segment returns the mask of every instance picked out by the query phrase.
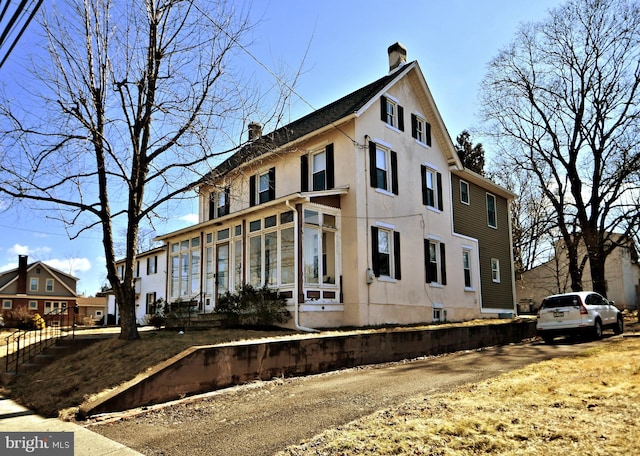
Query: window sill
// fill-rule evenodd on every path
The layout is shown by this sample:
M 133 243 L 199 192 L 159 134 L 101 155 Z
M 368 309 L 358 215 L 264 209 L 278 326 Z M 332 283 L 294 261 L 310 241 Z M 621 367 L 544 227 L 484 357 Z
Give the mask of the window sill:
M 435 207 L 426 205 L 426 209 L 435 213 L 441 214 L 443 211 L 436 208 Z
M 402 131 L 396 127 L 388 124 L 388 123 L 385 122 L 385 127 L 397 133 L 402 133 Z
M 433 147 L 423 142 L 416 139 L 415 141 L 418 145 L 427 149 L 431 149 L 429 148 Z
M 466 292 L 474 292 L 476 291 L 475 288 L 471 287 L 465 287 L 464 290 Z
M 380 276 L 376 278 L 381 282 L 393 283 L 397 283 L 398 281 L 398 280 L 392 277 L 388 276 Z
M 379 188 L 375 188 L 375 191 L 378 193 L 389 196 L 393 197 L 396 195 L 387 190 Z
M 435 282 L 431 282 L 429 285 L 430 287 L 437 288 L 445 288 L 443 287 L 445 286 L 440 283 Z

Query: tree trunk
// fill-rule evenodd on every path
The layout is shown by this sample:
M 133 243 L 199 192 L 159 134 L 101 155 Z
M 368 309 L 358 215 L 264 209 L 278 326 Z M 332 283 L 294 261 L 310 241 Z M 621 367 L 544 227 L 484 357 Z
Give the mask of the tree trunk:
M 607 282 L 605 276 L 605 262 L 606 258 L 598 252 L 599 253 L 591 254 L 589 256 L 589 260 L 591 272 L 592 286 L 592 290 L 600 294 L 605 297 L 607 297 Z
M 116 291 L 116 298 L 120 311 L 120 325 L 121 331 L 118 339 L 127 340 L 135 340 L 140 338 L 137 328 L 135 312 L 135 289 L 133 283 L 129 284 L 122 282 Z

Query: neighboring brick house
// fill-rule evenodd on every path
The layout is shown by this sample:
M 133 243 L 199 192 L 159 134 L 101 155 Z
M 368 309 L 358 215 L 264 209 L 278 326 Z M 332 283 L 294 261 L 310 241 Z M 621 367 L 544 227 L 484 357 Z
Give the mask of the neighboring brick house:
M 497 196 L 495 210 L 500 229 L 490 238 L 483 227 L 462 223 L 464 235 L 454 230 L 451 194 L 453 171 L 466 175 L 417 62 L 406 63 L 406 50 L 397 43 L 389 48 L 389 74 L 302 118 L 263 136 L 260 125 L 250 123 L 248 142 L 199 182 L 199 224 L 157 237 L 167 245 L 167 300 L 197 301 L 202 312 L 212 312 L 218 296 L 245 283 L 259 287 L 266 283 L 287 298 L 293 317 L 291 325 L 302 328 L 404 324 L 491 317 L 514 310 L 515 296 L 506 292 L 513 283 L 511 261 L 504 253 L 511 250 L 510 235 L 502 228 L 508 224 L 508 199 L 514 196 L 484 179 L 468 178 Z M 500 259 L 500 290 L 496 293 L 485 284 L 485 258 Z M 482 298 L 486 288 L 490 298 Z
M 163 246 L 138 254 L 134 271 L 135 283 L 135 298 L 136 320 L 138 324 L 147 324 L 150 316 L 156 313 L 156 306 L 159 300 L 165 300 L 165 295 L 167 275 L 166 267 L 167 263 L 166 248 Z M 107 311 L 117 322 L 119 319 L 119 309 L 113 293 L 108 293 L 108 300 Z M 124 276 L 123 271 L 125 260 L 123 259 L 116 262 L 116 267 L 119 277 Z
M 76 286 L 79 279 L 56 269 L 40 261 L 29 264 L 27 255 L 20 255 L 18 268 L 0 273 L 0 301 L 2 305 L 2 316 L 9 325 L 13 318 L 13 313 L 25 309 L 34 314 L 38 313 L 43 316 L 52 312 L 58 312 L 62 309 L 70 309 L 76 307 Z
M 614 301 L 617 307 L 621 309 L 637 309 L 640 301 L 640 266 L 638 253 L 635 245 L 632 240 L 620 235 L 612 235 L 620 245 L 607 256 L 605 263 L 605 277 L 607 284 L 607 298 Z M 531 307 L 535 312 L 545 296 L 572 291 L 568 268 L 568 261 L 564 242 L 557 242 L 554 249 L 555 254 L 552 259 L 528 271 L 523 272 L 521 276 L 516 282 L 516 295 L 521 308 Z M 582 284 L 585 290 L 591 290 L 590 280 L 591 276 L 589 263 L 586 259 L 586 247 L 581 243 L 578 250 L 579 262 L 585 261 Z

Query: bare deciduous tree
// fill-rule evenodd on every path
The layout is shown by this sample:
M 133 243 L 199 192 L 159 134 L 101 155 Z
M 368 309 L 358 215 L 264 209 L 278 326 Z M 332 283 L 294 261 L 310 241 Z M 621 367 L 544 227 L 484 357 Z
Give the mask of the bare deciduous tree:
M 640 189 L 640 147 L 638 141 L 640 130 L 640 6 L 636 1 L 618 0 L 571 0 L 564 5 L 550 11 L 547 19 L 539 23 L 522 25 L 512 42 L 491 61 L 482 88 L 483 114 L 486 124 L 486 132 L 494 137 L 501 155 L 508 158 L 514 169 L 524 169 L 532 178 L 531 185 L 535 185 L 553 209 L 555 222 L 568 251 L 572 290 L 583 289 L 577 246 L 583 241 L 588 253 L 593 289 L 606 295 L 605 258 L 617 245 L 617 233 L 631 237 L 636 233 L 640 219 L 638 196 Z
M 38 81 L 12 98 L 5 95 L 1 105 L 0 192 L 17 204 L 28 203 L 46 209 L 55 208 L 73 237 L 88 229 L 99 228 L 104 246 L 108 281 L 120 306 L 121 326 L 120 338 L 130 340 L 138 338 L 135 316 L 134 271 L 141 222 L 151 221 L 160 205 L 183 196 L 214 164 L 211 159 L 239 145 L 232 135 L 250 114 L 259 98 L 254 88 L 243 87 L 233 60 L 251 28 L 247 12 L 239 11 L 234 2 L 189 0 L 148 0 L 133 2 L 102 0 L 69 0 L 61 10 L 44 10 L 40 23 L 47 41 L 47 59 L 36 60 L 30 74 Z M 118 226 L 125 227 L 126 261 L 123 278 L 118 276 L 115 265 L 114 234 Z

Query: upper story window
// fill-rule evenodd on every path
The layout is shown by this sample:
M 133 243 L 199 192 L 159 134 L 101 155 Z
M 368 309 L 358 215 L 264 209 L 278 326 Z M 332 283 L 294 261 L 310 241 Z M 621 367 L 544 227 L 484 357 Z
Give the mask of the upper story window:
M 30 283 L 30 291 L 38 291 L 38 278 L 31 278 Z
M 412 137 L 414 138 L 420 143 L 424 145 L 430 146 L 432 145 L 431 134 L 431 126 L 425 119 L 425 118 L 417 114 L 411 114 Z
M 460 183 L 460 199 L 463 204 L 469 205 L 470 203 L 469 184 L 466 182 L 461 180 Z
M 310 191 L 318 191 L 330 189 L 334 187 L 334 151 L 333 144 L 329 144 L 324 149 L 315 151 L 301 156 L 301 191 L 305 192 Z
M 422 183 L 423 204 L 434 209 L 443 210 L 442 174 L 424 165 L 421 165 Z
M 426 283 L 446 285 L 447 281 L 446 275 L 445 248 L 445 244 L 436 240 L 430 239 L 425 239 L 424 242 L 425 267 L 426 273 Z
M 123 280 L 124 276 L 124 265 L 120 265 L 118 266 L 117 267 L 117 273 L 120 280 Z
M 400 233 L 391 228 L 375 226 L 371 226 L 372 236 L 372 269 L 376 277 L 387 277 L 397 279 L 401 279 L 400 246 Z
M 389 191 L 398 196 L 397 154 L 397 153 L 377 143 L 370 141 L 369 145 L 370 163 L 370 174 L 371 186 L 378 189 Z
M 45 290 L 48 292 L 53 292 L 54 290 L 54 280 L 49 278 L 50 279 L 46 279 Z
M 250 206 L 254 206 L 257 204 L 261 204 L 275 199 L 275 175 L 276 177 L 275 167 L 271 167 L 267 172 L 251 176 L 250 179 Z
M 381 96 L 381 120 L 389 126 L 397 129 L 404 132 L 404 112 L 403 107 L 398 104 L 398 101 L 388 96 Z
M 487 192 L 486 197 L 487 221 L 489 227 L 497 228 L 496 200 L 495 196 Z
M 157 254 L 156 256 L 150 257 L 147 258 L 147 275 L 156 274 L 157 272 L 157 261 L 158 259 Z
M 141 261 L 137 260 L 135 265 L 135 269 L 134 273 L 136 278 L 139 278 L 140 276 L 140 262 Z
M 222 190 L 218 190 L 210 193 L 209 198 L 209 220 L 229 214 L 230 210 L 230 190 L 228 186 Z

